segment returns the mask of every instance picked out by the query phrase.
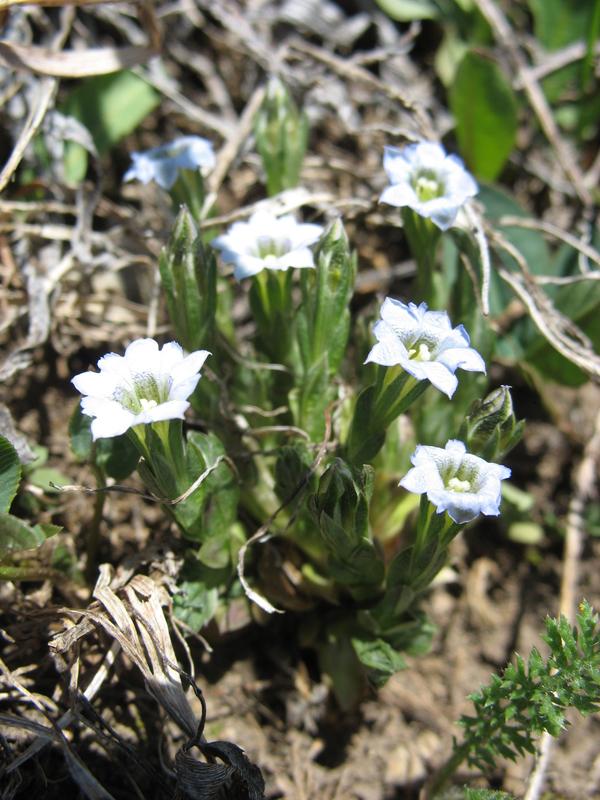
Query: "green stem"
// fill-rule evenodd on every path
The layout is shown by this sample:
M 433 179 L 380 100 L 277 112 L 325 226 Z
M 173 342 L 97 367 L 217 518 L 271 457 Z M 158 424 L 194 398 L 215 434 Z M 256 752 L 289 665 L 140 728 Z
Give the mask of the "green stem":
M 462 745 L 455 749 L 453 753 L 443 766 L 435 773 L 425 786 L 425 798 L 431 800 L 443 789 L 462 763 L 467 758 L 470 748 L 468 742 L 462 743 Z
M 169 191 L 173 204 L 175 213 L 177 214 L 181 205 L 186 205 L 196 222 L 200 222 L 202 218 L 202 210 L 204 199 L 204 183 L 200 170 L 180 169 L 177 178 L 175 182 Z
M 412 404 L 428 387 L 429 381 L 418 381 L 397 366 L 388 368 L 380 367 L 376 375 L 376 382 L 362 391 L 357 400 L 345 447 L 346 457 L 353 464 L 367 463 L 373 459 L 384 444 L 386 431 L 390 424 Z
M 65 575 L 58 571 L 50 568 L 40 567 L 17 566 L 7 565 L 0 565 L 0 580 L 13 580 L 34 581 L 51 579 L 60 580 L 65 580 Z
M 419 515 L 417 527 L 416 537 L 411 549 L 410 558 L 409 574 L 413 575 L 413 569 L 416 561 L 417 564 L 427 542 L 431 519 L 434 512 L 433 505 L 428 501 L 426 493 L 421 496 Z
M 106 494 L 103 490 L 106 486 L 106 477 L 104 471 L 92 461 L 92 468 L 96 481 L 96 486 L 99 491 L 95 494 L 93 516 L 86 532 L 86 558 L 85 575 L 87 582 L 91 585 L 95 584 L 97 575 L 98 559 L 98 554 L 100 543 L 100 532 L 106 498 Z
M 402 213 L 404 228 L 411 252 L 417 263 L 417 286 L 420 299 L 424 301 L 430 306 L 435 304 L 435 295 L 434 276 L 436 264 L 436 250 L 440 235 L 439 229 L 428 219 L 421 217 L 410 209 L 406 208 Z

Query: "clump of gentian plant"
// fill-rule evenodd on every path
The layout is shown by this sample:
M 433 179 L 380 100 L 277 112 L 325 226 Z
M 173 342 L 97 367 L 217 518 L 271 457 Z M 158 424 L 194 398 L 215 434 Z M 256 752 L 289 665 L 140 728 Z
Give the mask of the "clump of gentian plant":
M 486 373 L 481 326 L 469 331 L 445 307 L 429 306 L 434 248 L 438 234 L 456 222 L 463 204 L 478 191 L 458 160 L 446 155 L 439 145 L 423 143 L 402 150 L 386 149 L 384 165 L 393 183 L 381 200 L 404 208 L 404 225 L 420 270 L 421 302 L 387 297 L 361 359 L 352 344 L 351 306 L 357 262 L 341 220 L 311 222 L 261 209 L 204 244 L 198 232 L 198 215 L 181 208 L 159 265 L 173 327 L 182 345 L 141 340 L 130 344 L 123 357 L 111 353 L 99 361 L 100 372 L 79 374 L 73 383 L 83 393 L 82 412 L 90 417 L 92 438 L 128 439 L 135 452 L 134 464 L 149 490 L 171 515 L 189 546 L 174 605 L 179 616 L 196 630 L 246 595 L 269 611 L 302 609 L 301 639 L 316 652 L 341 706 L 351 708 L 361 699 L 368 684 L 379 686 L 404 665 L 404 654 L 425 652 L 435 631 L 422 609 L 423 597 L 447 559 L 452 539 L 481 515 L 495 517 L 500 513 L 502 483 L 511 473 L 500 461 L 521 435 L 506 387 L 485 398 Z M 270 87 L 256 123 L 256 137 L 272 193 L 297 180 L 306 138 L 304 118 L 280 87 Z M 224 292 L 238 291 L 254 330 L 242 336 L 220 303 Z M 182 151 L 158 173 L 173 188 L 190 165 Z M 423 418 L 438 420 L 439 436 L 419 438 Z M 284 163 L 286 182 L 274 187 L 275 165 Z M 397 422 L 412 419 L 413 431 L 402 439 Z M 209 347 L 211 380 L 198 380 L 209 353 Z M 414 237 L 415 219 L 427 227 Z M 460 406 L 453 404 L 463 384 Z

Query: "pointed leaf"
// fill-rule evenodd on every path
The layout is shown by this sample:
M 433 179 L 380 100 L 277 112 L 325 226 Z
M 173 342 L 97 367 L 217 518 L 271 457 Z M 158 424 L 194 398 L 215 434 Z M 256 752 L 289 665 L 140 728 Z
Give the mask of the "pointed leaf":
M 10 442 L 5 438 L 0 435 L 0 512 L 7 512 L 17 491 L 21 476 L 21 466 L 17 452 Z

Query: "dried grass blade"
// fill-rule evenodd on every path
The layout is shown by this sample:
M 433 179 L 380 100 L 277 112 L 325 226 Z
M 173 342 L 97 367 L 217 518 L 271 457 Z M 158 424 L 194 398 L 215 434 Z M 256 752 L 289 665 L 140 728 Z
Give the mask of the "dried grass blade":
M 119 48 L 111 47 L 90 49 L 83 51 L 67 51 L 57 52 L 41 47 L 27 47 L 0 40 L 0 62 L 14 69 L 56 78 L 80 78 L 108 74 L 145 63 L 158 52 L 149 46 L 132 45 Z

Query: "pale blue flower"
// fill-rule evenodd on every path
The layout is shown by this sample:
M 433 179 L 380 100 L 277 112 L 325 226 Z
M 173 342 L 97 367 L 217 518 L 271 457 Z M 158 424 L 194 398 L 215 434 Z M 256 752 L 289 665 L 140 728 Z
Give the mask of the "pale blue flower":
M 146 184 L 153 180 L 166 191 L 170 190 L 177 179 L 179 170 L 185 169 L 194 170 L 200 169 L 211 170 L 215 163 L 215 158 L 211 142 L 201 137 L 195 136 L 186 136 L 178 138 L 167 144 L 142 152 L 132 152 L 132 165 L 126 173 L 123 180 L 128 181 L 136 179 Z
M 84 395 L 80 404 L 83 414 L 94 418 L 91 424 L 92 439 L 108 438 L 120 435 L 133 426 L 183 417 L 190 404 L 187 399 L 194 390 L 200 378 L 200 370 L 210 353 L 202 349 L 185 355 L 180 345 L 171 341 L 160 348 L 155 340 L 146 338 L 133 341 L 126 349 L 123 357 L 111 352 L 98 360 L 99 372 L 86 372 L 77 375 L 71 380 L 76 389 Z
M 277 217 L 265 211 L 257 211 L 245 222 L 235 222 L 228 231 L 211 242 L 212 246 L 220 250 L 222 259 L 234 265 L 234 276 L 238 280 L 258 274 L 264 269 L 277 270 L 286 270 L 290 268 L 314 268 L 314 258 L 310 246 L 318 240 L 323 232 L 323 227 L 315 224 L 301 224 L 291 215 Z
M 381 320 L 374 325 L 373 332 L 378 341 L 371 350 L 365 362 L 373 362 L 385 366 L 399 365 L 407 372 L 418 380 L 428 380 L 439 390 L 451 398 L 458 384 L 455 374 L 456 368 L 485 373 L 485 364 L 480 354 L 470 346 L 470 339 L 462 324 L 453 329 L 446 311 L 430 311 L 424 302 L 418 306 L 413 303 L 406 303 L 386 297 L 381 309 Z
M 380 201 L 397 207 L 409 207 L 419 215 L 428 218 L 441 229 L 445 230 L 454 224 L 459 210 L 467 200 L 477 194 L 478 187 L 474 179 L 465 169 L 462 161 L 454 155 L 447 155 L 442 146 L 436 143 L 422 142 L 401 148 L 385 147 L 383 165 L 391 184 L 381 195 Z
M 446 511 L 453 521 L 460 524 L 468 522 L 481 514 L 489 516 L 498 516 L 500 512 L 501 492 L 501 480 L 510 477 L 511 470 L 504 466 L 488 462 L 477 456 L 467 453 L 464 443 L 458 440 L 449 440 L 444 448 L 418 445 L 411 459 L 413 467 L 401 481 L 399 485 L 411 492 L 418 494 L 426 493 L 428 499 L 436 508 L 438 515 Z

